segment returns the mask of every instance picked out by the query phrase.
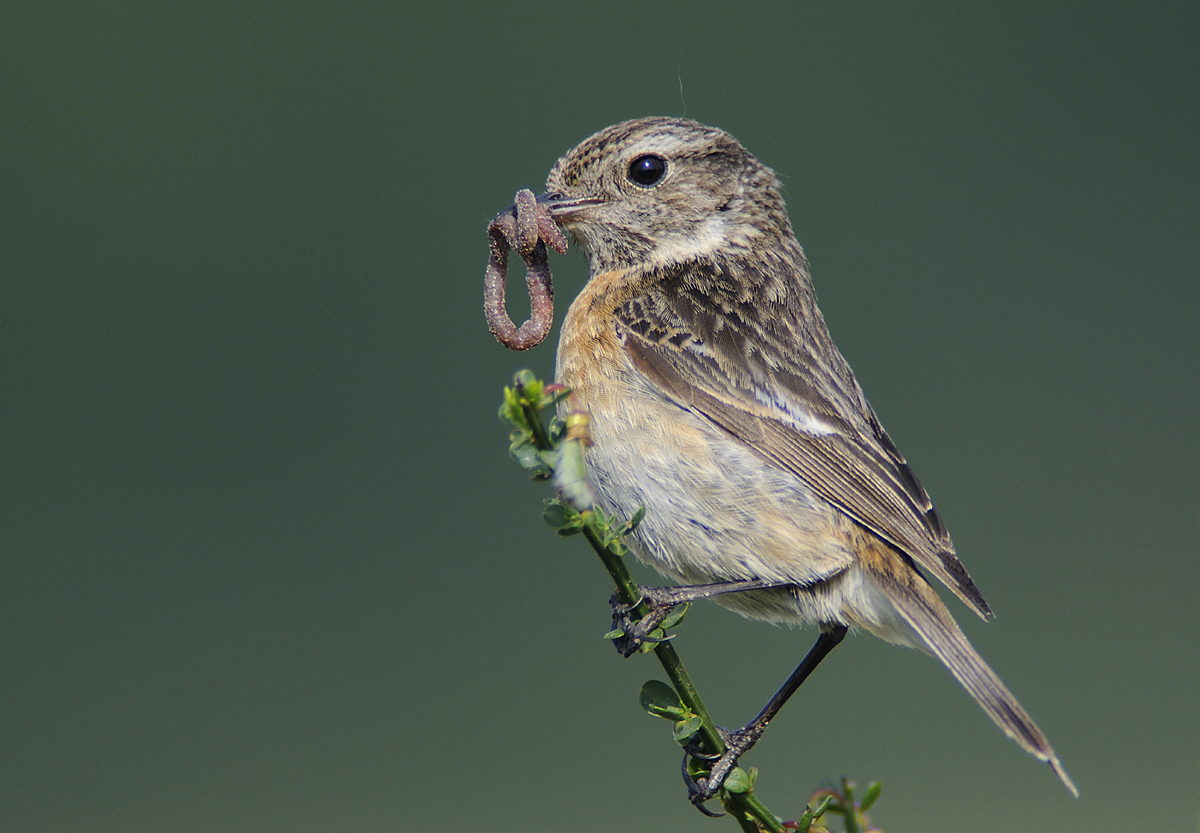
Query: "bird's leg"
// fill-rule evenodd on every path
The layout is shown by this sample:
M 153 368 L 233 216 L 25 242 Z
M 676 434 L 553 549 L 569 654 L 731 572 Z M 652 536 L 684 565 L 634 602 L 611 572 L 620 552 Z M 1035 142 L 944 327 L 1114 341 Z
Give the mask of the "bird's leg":
M 793 585 L 767 580 L 746 580 L 671 587 L 653 587 L 637 586 L 641 597 L 630 604 L 623 604 L 616 594 L 611 597 L 610 602 L 613 612 L 613 630 L 621 630 L 623 635 L 613 641 L 619 652 L 628 657 L 635 653 L 642 644 L 667 641 L 650 635 L 667 617 L 673 608 L 685 603 L 725 594 L 782 587 Z M 649 609 L 646 615 L 636 620 L 631 617 L 634 611 L 643 601 Z
M 719 756 L 706 755 L 693 746 L 687 748 L 684 764 L 684 779 L 689 791 L 689 800 L 703 811 L 703 804 L 715 795 L 742 755 L 760 739 L 768 724 L 824 658 L 841 642 L 848 630 L 845 625 L 825 626 L 813 647 L 781 687 L 754 719 L 740 729 L 731 731 L 718 727 L 726 747 L 725 752 Z M 714 761 L 707 775 L 694 779 L 688 770 L 688 757 Z

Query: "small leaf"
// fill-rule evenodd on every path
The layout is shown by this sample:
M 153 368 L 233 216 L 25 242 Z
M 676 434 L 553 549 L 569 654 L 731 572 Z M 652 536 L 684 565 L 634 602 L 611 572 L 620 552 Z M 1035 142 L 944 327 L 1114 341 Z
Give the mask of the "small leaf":
M 544 402 L 542 407 L 546 408 L 556 407 L 561 402 L 570 396 L 572 392 L 570 388 L 554 383 L 556 384 L 546 386 L 543 390 Z
M 698 732 L 702 724 L 702 720 L 700 716 L 692 714 L 692 716 L 675 724 L 673 732 L 674 740 L 679 743 L 684 743 Z
M 742 794 L 750 792 L 754 787 L 747 773 L 739 767 L 735 767 L 729 774 L 725 780 L 723 788 L 729 792 Z
M 589 522 L 593 531 L 602 542 L 610 538 L 610 520 L 601 506 L 593 506 L 588 511 Z
M 796 828 L 796 833 L 808 833 L 814 821 L 819 818 L 825 813 L 832 798 L 831 796 L 826 796 L 815 809 L 811 804 L 807 804 L 804 812 L 798 822 Z
M 514 387 L 522 394 L 529 392 L 535 395 L 540 395 L 542 384 L 531 370 L 526 368 L 517 371 L 514 375 Z
M 572 520 L 571 516 L 574 512 L 569 507 L 557 500 L 547 500 L 545 503 L 545 508 L 542 514 L 543 520 L 551 527 L 557 529 L 564 527 Z
M 629 523 L 629 530 L 632 531 L 638 527 L 645 516 L 646 511 L 644 505 L 641 505 L 635 512 Z
M 664 630 L 676 627 L 684 618 L 690 607 L 690 603 L 686 602 L 673 608 L 663 621 L 660 627 Z
M 522 467 L 528 470 L 534 470 L 545 469 L 546 465 L 541 458 L 538 452 L 534 446 L 526 441 L 522 440 L 521 442 L 513 444 L 510 448 L 510 454 Z
M 639 694 L 639 701 L 642 707 L 652 715 L 676 720 L 686 717 L 687 713 L 679 697 L 673 688 L 666 683 L 658 680 L 650 680 L 643 684 Z
M 526 427 L 526 422 L 520 406 L 519 399 L 515 391 L 511 388 L 506 387 L 504 391 L 504 400 L 499 410 L 499 416 L 504 420 L 512 424 L 520 429 Z
M 615 639 L 624 636 L 624 631 L 619 628 L 607 632 L 603 637 L 604 639 L 609 640 Z
M 873 781 L 867 788 L 862 798 L 860 808 L 862 812 L 866 812 L 875 802 L 878 798 L 881 792 L 882 786 L 880 781 Z
M 607 550 L 618 557 L 622 557 L 628 554 L 629 551 L 627 547 L 618 539 L 607 544 Z

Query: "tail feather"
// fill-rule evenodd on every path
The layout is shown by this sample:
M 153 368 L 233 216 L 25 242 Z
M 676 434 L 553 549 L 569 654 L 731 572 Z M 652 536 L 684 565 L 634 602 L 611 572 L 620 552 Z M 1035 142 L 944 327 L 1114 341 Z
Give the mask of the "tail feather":
M 1045 736 L 998 677 L 973 648 L 933 589 L 923 580 L 918 579 L 904 586 L 895 586 L 889 594 L 897 611 L 912 629 L 926 649 L 938 658 L 1000 728 L 1028 752 L 1049 765 L 1068 790 L 1077 798 L 1078 791 Z

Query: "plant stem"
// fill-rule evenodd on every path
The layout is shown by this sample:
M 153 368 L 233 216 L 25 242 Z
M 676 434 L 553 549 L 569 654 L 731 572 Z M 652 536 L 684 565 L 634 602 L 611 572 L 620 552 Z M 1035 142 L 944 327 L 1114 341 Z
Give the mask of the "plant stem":
M 695 686 L 673 646 L 669 641 L 656 644 L 654 652 L 684 705 L 701 718 L 702 723 L 699 731 L 708 752 L 718 755 L 724 754 L 725 747 L 722 739 Z M 638 597 L 638 590 L 622 558 L 611 553 L 605 546 L 590 526 L 585 526 L 583 533 L 598 555 L 615 583 L 618 595 L 624 604 L 632 604 Z M 648 610 L 642 602 L 633 612 L 638 615 L 644 615 Z
M 656 645 L 654 652 L 684 705 L 701 718 L 702 723 L 698 732 L 707 751 L 719 756 L 725 752 L 725 745 L 718 730 L 683 663 L 671 642 L 663 642 Z M 639 591 L 623 559 L 609 551 L 590 524 L 585 524 L 583 534 L 599 557 L 613 580 L 620 600 L 625 604 L 632 604 L 638 597 Z M 745 833 L 758 833 L 762 829 L 775 833 L 785 833 L 774 814 L 752 793 L 733 796 L 730 809 Z M 641 602 L 633 612 L 644 616 L 648 609 Z
M 550 440 L 538 409 L 526 399 L 522 397 L 521 409 L 526 419 L 535 446 L 540 450 L 549 450 L 553 448 L 553 444 Z

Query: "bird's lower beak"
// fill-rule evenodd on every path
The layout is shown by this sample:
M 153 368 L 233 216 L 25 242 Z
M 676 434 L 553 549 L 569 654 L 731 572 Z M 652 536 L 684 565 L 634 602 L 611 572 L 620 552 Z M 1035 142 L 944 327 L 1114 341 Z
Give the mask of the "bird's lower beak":
M 545 205 L 550 211 L 552 217 L 558 222 L 571 218 L 587 208 L 603 204 L 607 201 L 601 198 L 571 198 L 556 192 L 548 192 L 537 196 L 536 200 L 539 205 Z

